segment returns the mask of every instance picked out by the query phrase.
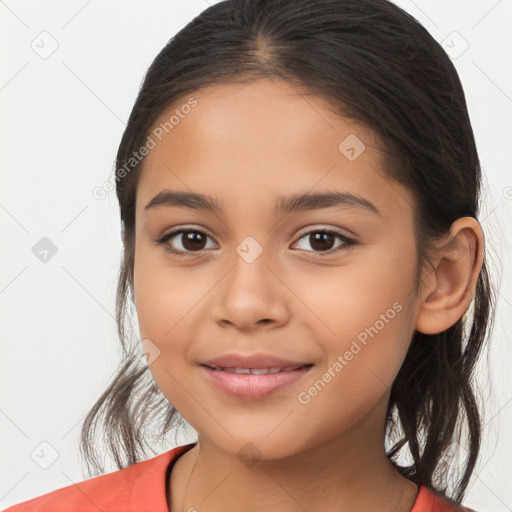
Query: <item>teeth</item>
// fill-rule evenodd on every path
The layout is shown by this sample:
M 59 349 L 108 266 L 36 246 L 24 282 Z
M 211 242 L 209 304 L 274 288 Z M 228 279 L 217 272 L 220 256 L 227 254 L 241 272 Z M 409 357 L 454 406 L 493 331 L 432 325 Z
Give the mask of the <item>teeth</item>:
M 222 369 L 231 373 L 246 374 L 250 374 L 252 370 L 248 369 L 228 368 L 229 369 Z
M 273 374 L 278 373 L 284 371 L 292 371 L 302 367 L 300 365 L 296 366 L 284 368 L 214 368 L 217 370 L 226 371 L 224 372 L 239 374 L 251 374 L 255 375 L 268 374 L 268 373 Z

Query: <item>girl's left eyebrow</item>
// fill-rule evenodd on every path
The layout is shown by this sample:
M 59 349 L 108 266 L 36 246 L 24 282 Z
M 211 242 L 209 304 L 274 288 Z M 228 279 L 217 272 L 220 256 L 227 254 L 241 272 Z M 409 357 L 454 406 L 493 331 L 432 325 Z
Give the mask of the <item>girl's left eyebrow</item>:
M 375 205 L 361 196 L 347 192 L 328 191 L 323 193 L 301 193 L 288 196 L 278 196 L 276 202 L 274 210 L 276 215 L 286 213 L 313 210 L 338 206 L 361 209 L 382 217 L 381 213 Z M 222 202 L 214 197 L 193 192 L 164 189 L 152 198 L 145 207 L 145 211 L 160 207 L 174 207 L 208 211 L 214 214 L 221 214 L 223 210 Z

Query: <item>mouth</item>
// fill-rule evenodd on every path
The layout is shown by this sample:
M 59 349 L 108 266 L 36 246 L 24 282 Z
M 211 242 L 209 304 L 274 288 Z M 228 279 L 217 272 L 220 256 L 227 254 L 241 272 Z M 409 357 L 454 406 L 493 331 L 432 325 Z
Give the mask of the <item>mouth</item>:
M 230 373 L 243 374 L 259 375 L 270 374 L 293 371 L 298 369 L 308 367 L 313 365 L 311 363 L 306 365 L 300 365 L 283 368 L 278 367 L 258 368 L 243 368 L 225 367 L 221 367 L 206 365 L 202 365 L 217 371 L 222 371 Z
M 286 367 L 248 368 L 219 367 L 202 364 L 200 366 L 210 383 L 227 394 L 241 398 L 255 400 L 264 398 L 274 393 L 283 388 L 299 381 L 308 373 L 314 365 L 310 364 Z

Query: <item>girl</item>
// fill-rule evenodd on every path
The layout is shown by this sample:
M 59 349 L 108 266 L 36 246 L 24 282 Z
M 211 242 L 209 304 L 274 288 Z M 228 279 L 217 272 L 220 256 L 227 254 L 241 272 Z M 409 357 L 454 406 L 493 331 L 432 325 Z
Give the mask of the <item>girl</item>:
M 82 433 L 82 449 L 93 475 L 104 472 L 93 442 L 101 425 L 119 470 L 53 492 L 12 507 L 7 511 L 259 511 L 339 510 L 413 512 L 459 510 L 478 455 L 481 436 L 480 417 L 471 383 L 475 363 L 489 330 L 493 305 L 484 252 L 484 236 L 478 220 L 480 167 L 463 91 L 456 70 L 443 50 L 419 23 L 388 0 L 231 0 L 213 4 L 169 41 L 148 70 L 117 153 L 115 181 L 121 212 L 124 252 L 118 287 L 117 320 L 126 357 L 116 377 L 86 418 Z M 147 460 L 148 427 L 156 422 L 160 439 L 185 421 L 197 430 L 198 440 Z M 129 338 L 129 305 L 135 305 L 141 341 Z M 458 453 L 459 466 L 448 463 Z

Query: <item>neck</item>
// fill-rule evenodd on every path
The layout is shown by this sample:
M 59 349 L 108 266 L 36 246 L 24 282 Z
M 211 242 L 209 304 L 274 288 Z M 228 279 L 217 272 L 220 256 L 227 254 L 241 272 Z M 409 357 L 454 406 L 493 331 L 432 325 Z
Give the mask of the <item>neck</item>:
M 252 465 L 246 464 L 235 454 L 224 451 L 210 439 L 200 436 L 198 445 L 181 456 L 176 462 L 171 472 L 169 504 L 171 512 L 180 512 L 200 510 L 230 512 L 239 511 L 243 504 L 243 511 L 252 512 L 270 510 L 278 512 L 294 512 L 304 510 L 311 512 L 330 510 L 347 511 L 369 511 L 410 512 L 417 497 L 418 489 L 414 483 L 400 475 L 386 457 L 383 436 L 369 436 L 364 426 L 359 425 L 354 434 L 328 440 L 287 457 L 276 459 L 260 459 Z M 368 439 L 377 438 L 378 442 L 368 443 Z

